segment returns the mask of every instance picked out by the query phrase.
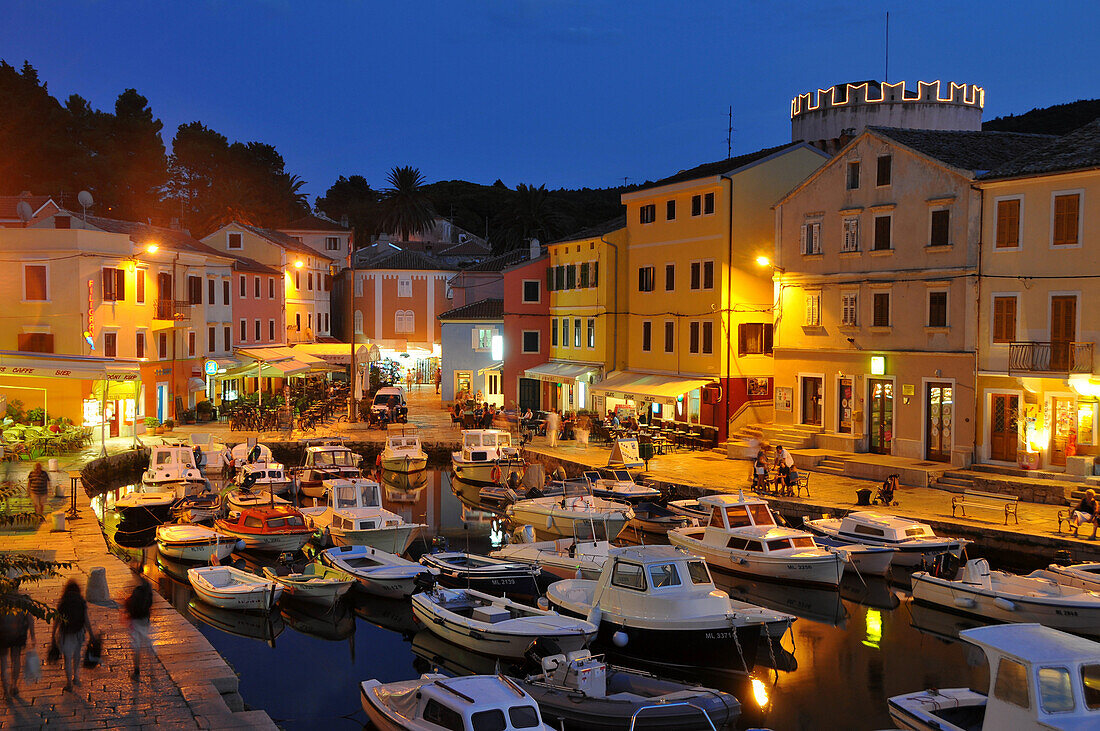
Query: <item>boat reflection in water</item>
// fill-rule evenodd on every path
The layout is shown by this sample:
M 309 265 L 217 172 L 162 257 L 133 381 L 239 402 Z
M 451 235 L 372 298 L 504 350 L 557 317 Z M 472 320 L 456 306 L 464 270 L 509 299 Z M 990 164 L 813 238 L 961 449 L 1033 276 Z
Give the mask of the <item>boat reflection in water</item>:
M 385 494 L 385 501 L 393 503 L 416 503 L 420 501 L 422 492 L 428 485 L 429 472 L 423 470 L 409 473 L 397 472 L 383 469 L 378 471 L 378 480 L 383 487 Z
M 959 633 L 964 630 L 982 626 L 989 624 L 979 619 L 941 610 L 933 607 L 915 602 L 909 600 L 907 604 L 912 626 L 920 632 L 951 643 L 961 643 Z
M 407 599 L 393 599 L 375 596 L 368 596 L 360 591 L 355 591 L 350 596 L 354 614 L 364 620 L 379 627 L 402 635 L 406 637 L 410 637 L 422 628 L 413 614 L 411 602 Z
M 801 618 L 840 628 L 846 627 L 847 612 L 839 592 L 834 589 L 795 586 L 763 581 L 756 581 L 732 576 L 717 570 L 712 570 L 712 577 L 717 588 L 726 591 L 730 597 L 771 609 L 789 613 Z
M 840 587 L 840 595 L 845 600 L 866 606 L 891 610 L 897 608 L 901 602 L 900 598 L 887 580 L 878 576 L 865 576 L 861 577 L 852 573 L 845 573 L 842 579 Z
M 277 612 L 263 613 L 217 608 L 194 597 L 187 605 L 188 611 L 192 617 L 218 630 L 244 638 L 258 640 L 275 648 L 275 639 L 283 632 L 285 625 L 282 616 Z
M 467 649 L 454 644 L 424 628 L 411 637 L 412 650 L 419 662 L 414 664 L 414 668 L 420 673 L 441 671 L 454 675 L 472 675 L 495 674 L 499 672 L 514 674 L 521 672 L 520 663 L 513 663 Z
M 280 612 L 287 625 L 297 632 L 327 641 L 343 641 L 353 636 L 355 632 L 355 616 L 348 602 L 343 599 L 330 606 L 322 606 L 315 603 L 301 601 L 285 594 L 279 603 Z

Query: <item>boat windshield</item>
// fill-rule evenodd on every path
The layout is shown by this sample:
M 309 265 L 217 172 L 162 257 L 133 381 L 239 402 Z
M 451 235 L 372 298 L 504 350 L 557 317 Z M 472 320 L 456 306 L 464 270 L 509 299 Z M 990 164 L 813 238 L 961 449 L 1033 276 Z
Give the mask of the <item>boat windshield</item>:
M 726 508 L 726 515 L 729 527 L 734 528 L 748 526 L 752 524 L 747 507 L 744 505 L 731 506 Z
M 1021 663 L 1008 657 L 1002 657 L 999 662 L 993 690 L 993 695 L 998 699 L 1025 709 L 1030 709 L 1030 700 L 1026 667 Z
M 361 485 L 337 485 L 335 491 L 334 508 L 373 507 L 380 505 L 377 486 L 370 484 L 363 484 Z
M 1082 684 L 1084 691 L 1084 699 L 1086 707 L 1091 710 L 1100 710 L 1100 664 L 1087 664 L 1081 666 L 1081 672 Z
M 1038 670 L 1038 681 L 1040 700 L 1042 708 L 1045 713 L 1060 713 L 1074 711 L 1075 704 L 1070 673 L 1068 669 L 1063 667 L 1043 667 Z
M 753 523 L 758 526 L 771 525 L 775 525 L 775 521 L 766 504 L 751 504 L 747 506 L 752 515 Z
M 595 542 L 608 540 L 607 527 L 605 522 L 584 521 L 573 521 L 575 541 Z
M 315 452 L 313 456 L 314 465 L 325 466 L 338 466 L 342 467 L 346 466 L 355 467 L 355 454 L 349 450 L 336 450 L 334 451 L 323 451 Z
M 473 448 L 481 446 L 481 434 L 464 434 L 463 441 L 464 446 L 467 447 Z
M 681 581 L 675 564 L 671 563 L 665 564 L 653 564 L 649 566 L 649 572 L 651 583 L 654 588 L 660 588 L 680 585 Z
M 159 466 L 169 464 L 172 462 L 172 454 L 167 451 L 159 451 L 156 456 L 156 465 Z
M 908 537 L 917 537 L 933 535 L 931 529 L 927 526 L 919 525 L 921 526 L 910 527 L 905 530 L 905 535 Z
M 513 706 L 509 708 L 509 718 L 513 727 L 517 729 L 536 728 L 540 727 L 538 712 L 534 706 L 526 705 L 520 706 Z
M 688 562 L 688 570 L 692 583 L 697 585 L 702 584 L 708 584 L 712 581 L 707 567 L 704 561 L 698 560 L 693 560 Z
M 295 527 L 304 525 L 301 517 L 294 515 L 290 515 L 288 516 L 269 519 L 266 525 L 270 528 Z
M 511 445 L 511 441 L 510 434 L 506 433 L 502 433 L 498 435 L 498 442 L 499 446 L 503 447 L 507 447 Z
M 797 548 L 814 548 L 816 545 L 812 537 L 796 537 L 791 539 L 793 545 Z

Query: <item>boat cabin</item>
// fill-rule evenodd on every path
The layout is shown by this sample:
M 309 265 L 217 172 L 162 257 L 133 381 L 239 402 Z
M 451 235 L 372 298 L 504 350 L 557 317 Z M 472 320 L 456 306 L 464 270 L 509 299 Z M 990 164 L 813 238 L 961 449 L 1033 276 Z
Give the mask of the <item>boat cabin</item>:
M 601 574 L 595 596 L 599 596 L 602 608 L 634 614 L 648 614 L 662 607 L 659 613 L 667 618 L 705 613 L 705 605 L 713 603 L 713 613 L 725 613 L 728 609 L 728 596 L 723 592 L 717 591 L 704 559 L 679 548 L 665 545 L 619 547 L 611 549 Z
M 241 473 L 242 477 L 241 481 L 242 483 L 251 476 L 253 479 L 253 484 L 270 482 L 274 481 L 281 482 L 289 479 L 289 475 L 285 471 L 285 467 L 280 463 L 273 462 L 269 463 L 246 464 L 242 468 Z
M 308 468 L 326 469 L 333 468 L 349 468 L 357 469 L 361 459 L 359 455 L 343 445 L 322 445 L 307 447 L 304 466 Z
M 300 511 L 290 506 L 276 505 L 242 509 L 239 513 L 231 513 L 224 521 L 225 525 L 244 533 L 267 534 L 273 534 L 291 532 L 300 532 L 306 528 L 304 519 Z
M 962 631 L 959 637 L 983 649 L 989 662 L 990 684 L 982 729 L 1034 728 L 1100 728 L 1100 643 L 1036 624 L 1007 624 L 982 627 Z M 944 710 L 943 717 L 953 723 Z
M 382 508 L 379 484 L 373 480 L 352 478 L 354 479 L 329 479 L 322 482 L 329 500 L 330 506 L 336 510 L 342 510 L 364 508 Z
M 418 718 L 434 727 L 456 731 L 482 731 L 486 729 L 498 729 L 502 731 L 543 728 L 542 720 L 534 700 L 510 680 L 501 675 L 496 677 L 484 676 L 469 676 L 439 679 L 403 693 L 392 693 L 388 699 L 390 706 L 407 718 Z
M 172 482 L 179 481 L 202 481 L 202 476 L 196 465 L 192 448 L 180 446 L 153 446 L 150 451 L 149 466 L 143 478 L 146 483 Z
M 806 533 L 778 527 L 767 503 L 760 498 L 746 498 L 742 493 L 736 496 L 726 495 L 713 495 L 699 498 L 699 505 L 711 511 L 704 531 L 703 540 L 705 544 L 764 554 L 795 549 L 814 549 L 816 545 L 812 537 Z
M 463 430 L 463 456 L 466 461 L 475 462 L 494 461 L 501 457 L 508 456 L 514 456 L 516 452 L 511 443 L 511 434 L 507 431 L 492 429 L 476 429 L 472 430 Z
M 885 515 L 872 511 L 861 511 L 847 515 L 841 520 L 839 531 L 845 538 L 860 539 L 870 539 L 876 542 L 897 543 L 926 538 L 936 538 L 935 533 L 930 526 L 907 519 Z
M 403 435 L 391 436 L 387 437 L 386 446 L 395 452 L 417 452 L 420 448 L 420 440 L 418 436 L 414 435 L 407 436 Z

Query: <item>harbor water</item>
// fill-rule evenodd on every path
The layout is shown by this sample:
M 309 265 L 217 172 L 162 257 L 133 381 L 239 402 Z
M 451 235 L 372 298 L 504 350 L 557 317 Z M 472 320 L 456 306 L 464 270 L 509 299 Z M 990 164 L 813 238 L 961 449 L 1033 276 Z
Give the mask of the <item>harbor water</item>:
M 958 631 L 978 624 L 964 617 L 912 605 L 907 599 L 909 581 L 903 574 L 893 582 L 847 575 L 839 592 L 742 580 L 714 572 L 716 583 L 733 597 L 798 616 L 780 645 L 761 648 L 750 678 L 730 670 L 699 668 L 689 679 L 736 694 L 743 706 L 738 728 L 805 729 L 878 729 L 891 727 L 886 698 L 919 689 L 967 686 L 985 691 L 988 673 L 982 653 L 957 639 Z M 98 507 L 110 547 L 146 577 L 163 596 L 198 628 L 240 676 L 239 692 L 249 706 L 265 709 L 280 727 L 293 730 L 363 728 L 367 720 L 360 706 L 358 682 L 374 677 L 386 682 L 413 678 L 424 672 L 483 668 L 492 673 L 493 661 L 441 642 L 416 625 L 409 601 L 383 600 L 354 593 L 331 610 L 285 599 L 268 615 L 216 609 L 196 600 L 186 579 L 188 565 L 159 554 L 150 534 L 121 535 L 109 498 Z M 427 524 L 428 534 L 417 539 L 409 553 L 414 557 L 444 542 L 451 549 L 485 553 L 504 540 L 505 529 L 492 514 L 465 506 L 452 489 L 449 470 L 430 469 L 412 477 L 387 475 L 383 481 L 384 506 L 409 521 Z M 257 569 L 275 558 L 247 552 L 230 557 L 237 564 Z M 691 648 L 686 647 L 685 662 L 690 662 Z

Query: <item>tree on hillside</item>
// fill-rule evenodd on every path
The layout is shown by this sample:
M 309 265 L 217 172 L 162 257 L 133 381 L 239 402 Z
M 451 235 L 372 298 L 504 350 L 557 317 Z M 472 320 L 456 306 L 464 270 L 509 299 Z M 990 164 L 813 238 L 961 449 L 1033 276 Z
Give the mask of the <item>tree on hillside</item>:
M 106 177 L 97 185 L 106 205 L 98 207 L 99 214 L 126 220 L 144 220 L 157 214 L 161 198 L 167 182 L 167 162 L 164 143 L 161 137 L 162 122 L 154 117 L 147 99 L 132 88 L 126 90 L 116 99 L 114 116 L 109 118 L 106 143 L 98 152 L 100 159 L 100 174 Z
M 982 129 L 988 131 L 1002 131 L 1064 135 L 1081 127 L 1100 117 L 1100 99 L 1091 99 L 1056 105 L 1031 111 L 1018 115 L 1008 115 L 983 122 Z
M 317 209 L 334 221 L 341 221 L 346 215 L 349 226 L 353 229 L 355 241 L 365 245 L 378 232 L 379 202 L 379 193 L 372 189 L 364 177 L 359 175 L 353 175 L 349 177 L 340 176 L 324 195 L 316 199 L 315 204 Z
M 499 213 L 493 243 L 494 250 L 498 252 L 506 251 L 522 246 L 525 241 L 531 238 L 536 238 L 544 242 L 557 238 L 573 227 L 573 219 L 568 215 L 567 206 L 548 192 L 544 185 L 536 187 L 520 183 L 512 194 L 507 207 Z
M 382 192 L 379 210 L 379 228 L 387 233 L 399 235 L 401 241 L 408 241 L 411 235 L 430 229 L 434 222 L 436 214 L 431 201 L 424 190 L 425 180 L 419 170 L 410 166 L 392 168 L 386 180 L 391 185 Z

